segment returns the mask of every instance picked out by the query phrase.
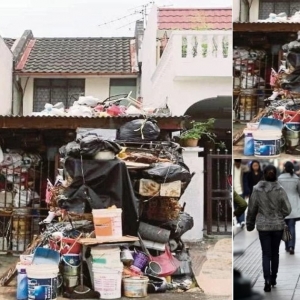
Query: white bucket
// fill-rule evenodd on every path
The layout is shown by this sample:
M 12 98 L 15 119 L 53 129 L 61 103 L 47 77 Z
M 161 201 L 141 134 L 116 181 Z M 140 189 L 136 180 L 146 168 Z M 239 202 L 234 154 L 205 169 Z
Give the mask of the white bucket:
M 121 292 L 122 274 L 123 268 L 115 269 L 102 268 L 96 269 L 93 268 L 94 288 L 94 290 L 99 292 L 101 296 L 101 299 L 114 299 L 121 298 Z
M 112 268 L 120 266 L 121 262 L 120 257 L 120 248 L 118 247 L 110 247 L 106 248 L 99 246 L 101 247 L 92 247 L 91 252 L 93 265 L 97 265 L 97 267 L 105 267 Z
M 125 297 L 133 298 L 136 297 L 147 297 L 147 289 L 149 278 L 145 276 L 141 276 L 143 277 L 133 277 L 125 278 L 123 279 L 124 287 L 124 293 Z
M 276 157 L 280 156 L 282 144 L 281 142 L 282 136 L 282 131 L 280 130 L 256 130 L 251 134 L 253 134 L 254 144 L 254 156 L 259 157 Z
M 95 230 L 95 234 L 97 239 L 105 238 L 110 237 L 122 237 L 122 221 L 121 217 L 122 213 L 122 209 L 93 209 L 92 211 Z
M 57 278 L 59 270 L 58 266 L 50 264 L 39 264 L 37 265 L 31 265 L 27 266 L 28 286 L 28 300 L 40 300 L 38 299 L 57 300 Z

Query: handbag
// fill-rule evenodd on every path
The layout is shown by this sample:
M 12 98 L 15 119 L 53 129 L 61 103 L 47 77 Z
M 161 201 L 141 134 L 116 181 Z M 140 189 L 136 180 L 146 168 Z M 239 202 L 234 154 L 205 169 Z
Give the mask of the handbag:
M 292 234 L 291 234 L 287 225 L 285 225 L 283 231 L 282 237 L 282 241 L 287 242 L 291 240 L 292 238 Z

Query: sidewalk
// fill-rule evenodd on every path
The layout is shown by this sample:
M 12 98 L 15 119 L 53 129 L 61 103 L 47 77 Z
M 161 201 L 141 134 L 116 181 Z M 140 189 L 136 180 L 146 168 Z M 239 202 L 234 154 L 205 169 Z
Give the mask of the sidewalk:
M 300 281 L 299 283 L 300 275 L 300 222 L 297 222 L 296 229 L 298 236 L 296 243 L 295 255 L 291 255 L 285 251 L 285 246 L 283 241 L 280 246 L 280 256 L 279 271 L 277 281 L 277 286 L 269 293 L 265 293 L 263 290 L 264 284 L 264 280 L 262 272 L 261 259 L 261 250 L 257 231 L 247 232 L 246 229 L 235 228 L 234 231 L 235 236 L 234 239 L 234 252 L 240 251 L 240 254 L 234 256 L 234 267 L 238 269 L 242 272 L 243 276 L 251 280 L 252 284 L 254 290 L 264 295 L 266 300 L 295 300 L 300 299 Z

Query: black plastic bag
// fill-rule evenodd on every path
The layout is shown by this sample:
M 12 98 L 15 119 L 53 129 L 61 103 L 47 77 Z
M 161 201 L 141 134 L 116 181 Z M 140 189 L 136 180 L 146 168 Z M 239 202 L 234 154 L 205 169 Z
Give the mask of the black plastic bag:
M 170 239 L 179 239 L 184 233 L 193 228 L 194 224 L 194 222 L 193 217 L 188 214 L 184 212 L 181 212 L 178 217 L 177 219 L 166 222 L 160 225 L 163 228 L 171 230 Z
M 287 74 L 286 78 L 282 81 L 281 86 L 283 89 L 295 92 L 300 92 L 300 68 L 298 68 L 288 75 Z
M 88 135 L 86 136 L 80 140 L 80 144 L 81 154 L 85 156 L 93 156 L 97 154 L 98 152 L 103 151 L 110 151 L 114 153 L 114 154 L 118 154 L 121 150 L 121 149 L 120 145 L 112 141 L 106 140 L 96 135 Z
M 60 155 L 63 157 L 71 156 L 72 157 L 80 157 L 80 146 L 77 142 L 73 141 L 71 142 L 70 142 L 66 145 L 61 147 L 59 150 Z
M 288 52 L 287 57 L 287 61 L 293 68 L 298 69 L 300 66 L 300 53 L 297 53 L 293 51 L 289 51 L 291 52 Z
M 128 122 L 122 126 L 121 125 L 118 138 L 119 140 L 132 141 L 153 141 L 157 139 L 160 133 L 160 129 L 157 125 L 155 120 L 149 119 L 138 119 Z
M 158 183 L 166 183 L 175 181 L 179 180 L 183 182 L 188 182 L 190 181 L 192 176 L 191 174 L 187 169 L 180 165 L 166 162 L 167 163 L 161 162 L 163 163 L 156 163 L 152 165 L 153 167 L 144 171 L 143 172 L 143 177 L 146 179 L 151 179 L 157 182 Z

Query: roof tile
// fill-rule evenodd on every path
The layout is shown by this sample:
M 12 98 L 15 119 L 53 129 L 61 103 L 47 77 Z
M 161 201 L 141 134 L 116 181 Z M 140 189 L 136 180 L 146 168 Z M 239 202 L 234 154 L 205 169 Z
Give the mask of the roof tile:
M 130 40 L 133 38 L 125 38 L 120 38 L 37 38 L 26 62 L 20 72 L 27 73 L 100 73 L 132 73 L 130 49 Z
M 210 30 L 228 30 L 232 29 L 232 10 L 228 8 L 229 9 L 184 9 L 160 8 L 158 11 L 158 30 L 196 30 L 200 28 Z

